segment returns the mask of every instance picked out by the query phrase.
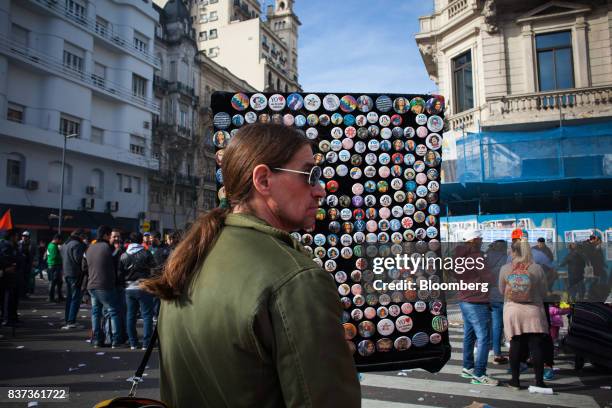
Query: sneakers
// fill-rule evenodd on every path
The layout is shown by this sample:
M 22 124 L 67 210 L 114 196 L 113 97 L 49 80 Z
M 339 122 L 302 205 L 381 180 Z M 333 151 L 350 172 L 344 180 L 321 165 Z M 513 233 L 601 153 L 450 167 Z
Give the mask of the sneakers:
M 473 378 L 474 370 L 473 368 L 469 369 L 465 368 L 462 368 L 461 376 L 462 378 L 471 379 Z
M 508 383 L 507 381 L 504 385 L 507 387 L 517 391 L 520 391 L 521 389 L 520 385 L 516 384 L 513 384 L 510 380 Z
M 484 375 L 480 377 L 472 377 L 471 384 L 477 385 L 496 386 L 499 384 L 499 381 L 490 377 L 486 376 L 488 375 Z
M 554 377 L 554 372 L 553 368 L 547 367 L 545 367 L 544 370 L 543 379 L 549 381 L 547 380 L 552 380 Z
M 67 330 L 74 329 L 78 327 L 75 323 L 70 323 L 63 326 L 60 328 L 63 330 Z
M 495 356 L 493 360 L 493 364 L 499 365 L 508 363 L 508 358 L 504 356 Z

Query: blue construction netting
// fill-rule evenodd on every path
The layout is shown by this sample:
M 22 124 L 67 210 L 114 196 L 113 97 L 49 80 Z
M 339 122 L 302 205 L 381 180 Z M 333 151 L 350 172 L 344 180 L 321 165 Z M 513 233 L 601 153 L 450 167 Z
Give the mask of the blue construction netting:
M 541 181 L 571 178 L 612 178 L 612 122 L 572 125 L 537 131 L 513 132 L 495 132 L 485 131 L 478 133 L 468 133 L 456 141 L 456 160 L 446 160 L 443 164 L 444 182 L 448 183 L 487 182 L 500 183 L 530 181 Z

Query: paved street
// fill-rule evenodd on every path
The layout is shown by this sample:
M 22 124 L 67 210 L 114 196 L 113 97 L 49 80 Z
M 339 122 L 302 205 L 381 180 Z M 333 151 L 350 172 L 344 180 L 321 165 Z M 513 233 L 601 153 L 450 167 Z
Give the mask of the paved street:
M 16 330 L 14 338 L 8 328 L 0 328 L 0 334 L 4 336 L 0 341 L 0 386 L 70 386 L 70 403 L 38 403 L 40 407 L 49 406 L 89 407 L 101 399 L 127 394 L 131 384 L 126 381 L 138 365 L 143 351 L 100 349 L 93 349 L 87 341 L 88 330 L 63 331 L 59 329 L 63 322 L 63 305 L 45 303 L 43 281 L 38 281 L 37 295 L 22 305 L 21 317 L 25 324 Z M 549 382 L 557 393 L 551 396 L 534 395 L 524 391 L 517 392 L 505 387 L 491 387 L 475 386 L 457 375 L 461 367 L 461 353 L 462 329 L 459 324 L 450 328 L 453 351 L 451 359 L 440 373 L 432 374 L 419 370 L 365 374 L 362 382 L 363 406 L 373 408 L 464 407 L 475 401 L 489 404 L 493 407 L 523 408 L 528 407 L 578 407 L 583 408 L 612 407 L 612 377 L 588 365 L 578 374 L 572 368 L 572 356 L 560 354 L 557 360 L 556 379 Z M 144 381 L 140 386 L 138 395 L 159 398 L 158 391 L 159 373 L 157 355 L 153 355 Z M 507 366 L 490 365 L 488 371 L 493 377 L 504 380 L 510 377 L 506 372 Z M 533 371 L 522 375 L 523 386 L 533 383 Z M 89 309 L 79 312 L 80 323 L 88 324 Z M 0 403 L 0 407 L 26 407 L 26 403 Z M 456 321 L 456 313 L 451 312 L 450 321 Z

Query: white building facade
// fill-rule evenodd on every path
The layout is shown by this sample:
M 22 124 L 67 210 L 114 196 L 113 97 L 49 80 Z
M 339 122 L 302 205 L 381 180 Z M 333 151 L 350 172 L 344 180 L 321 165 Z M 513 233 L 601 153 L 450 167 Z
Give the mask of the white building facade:
M 193 23 L 196 32 L 198 49 L 218 64 L 230 70 L 233 74 L 251 84 L 259 91 L 273 91 L 288 92 L 301 90 L 298 77 L 297 62 L 297 51 L 298 29 L 301 24 L 293 9 L 293 0 L 275 1 L 274 5 L 268 6 L 265 21 L 261 16 L 261 3 L 256 0 L 190 0 Z
M 64 209 L 73 215 L 64 223 L 68 227 L 94 228 L 98 222 L 103 221 L 136 229 L 148 208 L 148 172 L 158 168 L 158 161 L 152 157 L 151 140 L 152 117 L 159 114 L 159 107 L 153 97 L 153 70 L 160 68 L 159 61 L 154 55 L 154 39 L 157 16 L 150 1 L 90 0 L 8 0 L 0 3 L 0 156 L 0 205 L 4 208 L 34 207 L 50 219 L 57 216 L 59 201 L 62 147 L 65 135 L 78 135 L 67 140 L 64 192 Z M 28 224 L 28 220 L 17 219 L 16 224 Z M 87 220 L 87 226 L 75 220 Z

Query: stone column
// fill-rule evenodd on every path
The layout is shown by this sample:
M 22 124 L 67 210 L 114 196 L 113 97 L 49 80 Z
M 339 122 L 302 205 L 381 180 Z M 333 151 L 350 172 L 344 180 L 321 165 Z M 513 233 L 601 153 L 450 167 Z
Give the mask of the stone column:
M 536 83 L 535 79 L 536 75 L 536 69 L 534 60 L 533 37 L 532 27 L 530 23 L 525 23 L 522 27 L 522 35 L 523 57 L 525 93 L 531 93 L 536 91 Z
M 578 15 L 576 19 L 575 29 L 573 31 L 573 59 L 574 69 L 575 87 L 578 88 L 589 87 L 590 85 L 588 47 L 586 30 L 587 26 L 584 15 Z

